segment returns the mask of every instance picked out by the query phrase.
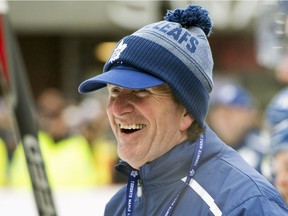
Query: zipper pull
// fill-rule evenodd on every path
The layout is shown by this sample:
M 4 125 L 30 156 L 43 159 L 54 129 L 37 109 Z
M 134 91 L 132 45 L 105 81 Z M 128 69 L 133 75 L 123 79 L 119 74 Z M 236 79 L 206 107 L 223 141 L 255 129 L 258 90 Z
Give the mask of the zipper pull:
M 138 180 L 137 187 L 137 196 L 140 198 L 142 195 L 142 182 L 139 178 Z

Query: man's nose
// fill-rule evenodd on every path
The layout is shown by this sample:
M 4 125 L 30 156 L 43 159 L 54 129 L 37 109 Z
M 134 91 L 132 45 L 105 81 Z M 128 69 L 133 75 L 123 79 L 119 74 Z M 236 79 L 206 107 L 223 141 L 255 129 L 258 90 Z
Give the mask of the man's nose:
M 120 116 L 124 114 L 129 113 L 133 111 L 133 106 L 131 102 L 129 93 L 119 93 L 119 94 L 115 99 L 112 106 L 113 114 L 116 116 Z

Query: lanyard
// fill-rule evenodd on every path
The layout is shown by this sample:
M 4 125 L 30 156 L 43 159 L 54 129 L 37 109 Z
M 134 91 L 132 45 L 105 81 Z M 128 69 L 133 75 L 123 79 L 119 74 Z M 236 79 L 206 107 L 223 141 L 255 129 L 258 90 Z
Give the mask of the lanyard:
M 176 205 L 177 202 L 184 192 L 189 184 L 197 169 L 200 161 L 200 159 L 204 149 L 204 145 L 206 137 L 206 136 L 205 132 L 204 134 L 201 134 L 197 140 L 197 141 L 192 162 L 192 163 L 189 170 L 185 183 L 182 187 L 181 189 L 169 205 L 166 209 L 162 215 L 165 216 L 170 216 L 172 213 L 173 209 Z
M 128 181 L 126 195 L 126 216 L 132 216 L 133 211 L 134 207 L 134 203 L 137 192 L 137 185 L 139 177 L 139 175 L 138 171 L 134 170 L 132 171 L 131 172 Z
M 166 216 L 167 216 L 171 215 L 174 207 L 181 196 L 186 189 L 195 173 L 198 167 L 204 147 L 205 139 L 205 133 L 201 134 L 197 140 L 193 158 L 185 183 L 179 192 L 172 201 L 166 209 L 164 213 L 161 215 Z M 134 203 L 137 192 L 137 184 L 139 179 L 139 175 L 138 171 L 134 170 L 130 174 L 127 185 L 126 198 L 126 216 L 131 216 L 133 215 Z

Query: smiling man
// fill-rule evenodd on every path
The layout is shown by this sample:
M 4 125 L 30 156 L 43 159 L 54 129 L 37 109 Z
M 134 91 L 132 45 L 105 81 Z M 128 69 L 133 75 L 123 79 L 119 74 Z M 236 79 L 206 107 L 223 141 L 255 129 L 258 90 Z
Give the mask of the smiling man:
M 107 112 L 110 123 L 118 143 L 118 153 L 121 160 L 116 169 L 128 178 L 127 184 L 114 195 L 105 208 L 105 216 L 140 215 L 158 215 L 198 215 L 268 215 L 288 215 L 288 209 L 283 199 L 274 187 L 255 170 L 246 163 L 238 153 L 223 143 L 205 122 L 209 101 L 209 94 L 212 90 L 213 84 L 212 76 L 213 60 L 207 36 L 211 33 L 212 24 L 207 11 L 199 6 L 189 6 L 185 9 L 177 9 L 173 11 L 168 11 L 164 21 L 153 23 L 120 40 L 104 67 L 103 73 L 81 83 L 79 87 L 79 93 L 88 93 L 107 86 L 109 93 L 109 100 Z
M 113 131 L 116 136 L 118 144 L 118 153 L 120 158 L 125 161 L 133 167 L 138 169 L 145 164 L 154 160 L 170 150 L 177 144 L 178 144 L 187 139 L 188 139 L 187 130 L 193 121 L 192 117 L 187 112 L 185 108 L 174 100 L 168 86 L 166 85 L 162 85 L 150 88 L 137 90 L 124 89 L 114 85 L 108 85 L 110 96 L 110 98 L 107 112 L 111 125 Z

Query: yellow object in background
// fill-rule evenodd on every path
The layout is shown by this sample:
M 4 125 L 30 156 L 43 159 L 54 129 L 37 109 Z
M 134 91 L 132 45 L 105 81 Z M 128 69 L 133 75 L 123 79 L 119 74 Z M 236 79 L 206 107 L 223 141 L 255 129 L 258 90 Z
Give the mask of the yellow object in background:
M 1 138 L 0 141 L 0 186 L 5 186 L 7 182 L 8 160 L 8 158 L 7 149 L 3 140 Z
M 39 134 L 39 140 L 41 152 L 45 163 L 47 175 L 52 188 L 69 188 L 90 187 L 112 182 L 109 173 L 104 173 L 98 170 L 104 169 L 104 167 L 98 167 L 102 169 L 97 170 L 97 168 L 90 145 L 84 137 L 80 135 L 74 135 L 61 140 L 56 143 L 53 140 L 47 133 L 41 132 Z M 11 167 L 11 175 L 10 184 L 14 187 L 24 187 L 31 186 L 29 175 L 25 159 L 22 145 L 19 145 L 15 152 Z M 100 151 L 98 155 L 101 155 Z

